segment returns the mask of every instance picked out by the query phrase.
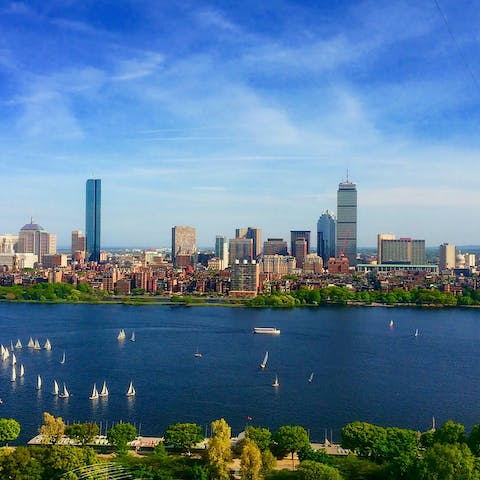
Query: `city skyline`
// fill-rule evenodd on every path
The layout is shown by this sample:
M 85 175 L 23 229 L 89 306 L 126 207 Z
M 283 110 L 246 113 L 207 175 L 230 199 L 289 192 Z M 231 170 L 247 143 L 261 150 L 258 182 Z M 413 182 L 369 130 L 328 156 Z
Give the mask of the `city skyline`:
M 102 244 L 116 246 L 169 246 L 172 225 L 192 225 L 198 229 L 197 245 L 213 246 L 216 234 L 232 238 L 238 225 L 258 225 L 265 237 L 288 239 L 290 230 L 315 230 L 318 218 L 326 209 L 336 212 L 336 185 L 348 175 L 358 187 L 358 247 L 375 246 L 377 233 L 390 231 L 426 240 L 427 245 L 480 243 L 478 224 L 474 222 L 480 177 L 475 166 L 480 150 L 476 126 L 480 120 L 477 25 L 480 15 L 469 2 L 448 0 L 421 5 L 393 0 L 380 9 L 377 2 L 342 2 L 315 5 L 308 2 L 273 2 L 263 5 L 248 1 L 234 7 L 224 2 L 197 2 L 190 7 L 124 0 L 106 7 L 88 2 L 65 4 L 47 0 L 5 2 L 0 8 L 3 45 L 0 50 L 0 102 L 3 121 L 0 130 L 3 178 L 0 201 L 7 206 L 0 219 L 0 233 L 15 233 L 32 214 L 49 231 L 57 233 L 59 246 L 68 246 L 71 231 L 84 228 L 83 184 L 86 178 L 102 178 Z

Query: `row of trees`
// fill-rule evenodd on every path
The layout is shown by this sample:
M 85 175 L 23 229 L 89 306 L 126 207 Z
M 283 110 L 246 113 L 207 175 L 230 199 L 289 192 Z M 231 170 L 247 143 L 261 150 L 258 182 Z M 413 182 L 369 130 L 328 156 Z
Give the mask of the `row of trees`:
M 75 287 L 69 284 L 63 283 L 38 283 L 27 286 L 15 285 L 8 287 L 0 286 L 0 299 L 22 301 L 57 302 L 88 302 L 97 301 L 105 293 L 94 291 L 91 286 L 86 283 L 80 283 Z

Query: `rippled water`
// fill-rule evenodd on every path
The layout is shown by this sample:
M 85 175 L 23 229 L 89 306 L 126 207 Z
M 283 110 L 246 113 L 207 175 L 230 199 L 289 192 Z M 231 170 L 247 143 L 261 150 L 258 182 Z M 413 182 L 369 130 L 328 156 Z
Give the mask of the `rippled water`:
M 18 362 L 25 365 L 25 378 L 10 382 L 11 362 L 0 362 L 0 417 L 15 417 L 22 425 L 21 442 L 34 436 L 46 410 L 71 422 L 93 420 L 104 425 L 120 420 L 134 422 L 144 435 L 160 435 L 169 424 L 187 420 L 205 426 L 215 418 L 225 417 L 236 433 L 243 429 L 250 415 L 253 424 L 275 429 L 284 424 L 300 424 L 309 429 L 313 440 L 321 440 L 326 429 L 336 437 L 344 424 L 357 419 L 385 425 L 395 425 L 425 430 L 435 415 L 438 425 L 451 417 L 469 427 L 480 421 L 480 310 L 364 308 L 333 308 L 278 310 L 211 307 L 172 307 L 104 305 L 46 305 L 0 304 L 0 341 L 6 346 L 20 338 L 25 348 L 16 351 Z M 50 394 L 54 378 L 66 384 L 72 396 L 66 401 Z M 88 400 L 94 381 L 99 388 L 105 379 L 110 391 L 109 399 Z M 52 351 L 26 349 L 28 336 L 38 337 L 42 345 L 48 336 L 53 346 Z M 282 329 L 281 336 L 253 335 L 252 328 L 256 326 L 270 326 Z M 125 394 L 132 379 L 138 395 L 129 399 Z M 127 331 L 127 340 L 121 343 L 116 338 L 120 327 Z M 264 371 L 258 367 L 268 349 L 270 358 Z M 37 373 L 42 375 L 43 385 L 41 392 L 35 390 Z M 277 373 L 281 387 L 271 387 Z M 134 329 L 137 342 L 128 340 Z M 315 374 L 312 384 L 307 381 L 311 371 Z M 64 350 L 67 363 L 59 364 Z M 194 358 L 197 347 L 204 356 Z M 418 327 L 420 336 L 413 336 Z

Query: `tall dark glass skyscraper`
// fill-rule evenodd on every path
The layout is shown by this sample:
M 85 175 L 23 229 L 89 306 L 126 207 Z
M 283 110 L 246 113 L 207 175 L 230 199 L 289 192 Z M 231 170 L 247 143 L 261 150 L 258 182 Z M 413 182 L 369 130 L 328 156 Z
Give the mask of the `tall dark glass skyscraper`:
M 357 194 L 356 185 L 347 179 L 345 182 L 340 182 L 337 193 L 337 224 L 336 243 L 337 257 L 344 257 L 348 258 L 350 266 L 356 266 L 357 242 Z
M 336 256 L 336 221 L 333 213 L 328 210 L 326 210 L 320 217 L 317 223 L 317 255 L 323 258 L 324 265 L 328 262 L 329 258 Z
M 100 249 L 101 227 L 101 179 L 88 179 L 86 183 L 86 249 L 86 259 L 90 261 L 100 262 Z

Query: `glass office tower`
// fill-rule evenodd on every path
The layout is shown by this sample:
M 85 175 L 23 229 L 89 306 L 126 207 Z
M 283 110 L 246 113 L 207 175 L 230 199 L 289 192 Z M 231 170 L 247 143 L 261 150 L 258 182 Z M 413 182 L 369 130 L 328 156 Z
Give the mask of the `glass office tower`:
M 91 261 L 100 262 L 100 248 L 101 226 L 101 179 L 88 179 L 86 183 L 86 249 L 86 257 L 87 261 Z
M 357 242 L 357 194 L 356 185 L 347 180 L 339 184 L 337 195 L 337 220 L 336 243 L 337 257 L 344 257 L 348 258 L 350 266 L 356 266 Z

